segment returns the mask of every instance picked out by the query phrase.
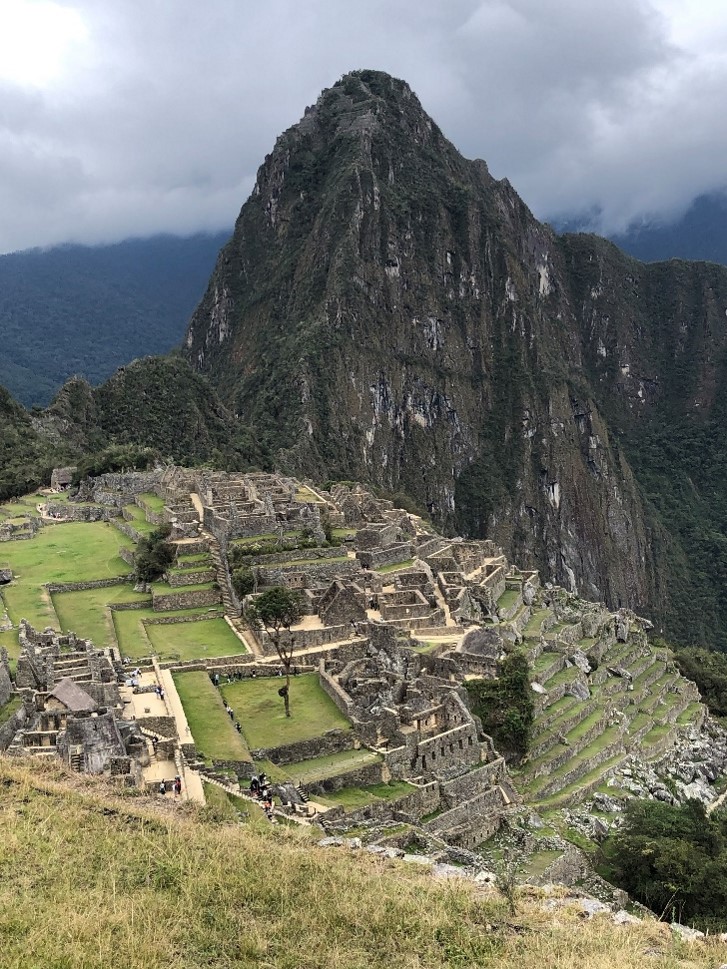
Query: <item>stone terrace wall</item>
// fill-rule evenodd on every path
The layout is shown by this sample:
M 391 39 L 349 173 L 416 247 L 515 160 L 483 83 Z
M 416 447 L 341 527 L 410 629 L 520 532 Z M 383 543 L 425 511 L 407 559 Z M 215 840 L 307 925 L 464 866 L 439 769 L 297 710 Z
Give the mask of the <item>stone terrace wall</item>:
M 0 727 L 0 751 L 5 751 L 12 742 L 17 731 L 23 727 L 27 720 L 27 714 L 23 705 L 3 724 Z
M 160 612 L 164 611 L 199 607 L 220 604 L 222 595 L 218 589 L 204 589 L 195 591 L 153 595 L 153 610 Z
M 358 574 L 361 570 L 361 565 L 355 558 L 337 562 L 328 562 L 323 558 L 320 563 L 301 565 L 292 565 L 286 568 L 280 567 L 276 568 L 260 567 L 258 572 L 261 585 L 279 586 L 295 584 L 295 577 L 303 576 L 307 584 L 318 584 L 323 585 L 332 581 L 337 578 Z
M 338 729 L 328 731 L 322 736 L 285 745 L 274 748 L 266 748 L 251 750 L 251 755 L 255 760 L 268 759 L 280 766 L 329 754 L 336 753 L 353 749 L 355 744 L 355 739 L 352 731 Z M 291 706 L 294 715 L 295 694 L 293 689 L 291 693 Z
M 59 521 L 90 522 L 107 521 L 117 518 L 119 513 L 115 506 L 101 506 L 79 503 L 65 503 L 49 502 L 45 507 L 47 516 Z
M 168 584 L 174 588 L 200 584 L 215 581 L 216 577 L 216 571 L 210 568 L 198 571 L 186 570 L 182 573 L 169 572 L 167 575 Z
M 117 577 L 107 579 L 89 580 L 80 582 L 58 583 L 48 583 L 45 586 L 49 593 L 59 593 L 109 587 L 129 584 L 128 577 Z
M 380 761 L 368 765 L 350 770 L 332 777 L 313 782 L 306 782 L 305 786 L 309 793 L 326 795 L 346 787 L 359 787 L 381 783 L 383 779 L 384 764 Z

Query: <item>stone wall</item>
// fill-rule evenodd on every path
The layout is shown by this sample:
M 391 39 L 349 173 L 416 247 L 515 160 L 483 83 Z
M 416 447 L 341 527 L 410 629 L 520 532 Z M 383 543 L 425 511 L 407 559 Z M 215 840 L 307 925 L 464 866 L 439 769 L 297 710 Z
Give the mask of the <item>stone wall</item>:
M 147 716 L 137 719 L 139 727 L 166 738 L 177 738 L 176 720 L 173 716 L 158 716 Z
M 414 553 L 412 545 L 408 543 L 406 544 L 392 545 L 382 548 L 378 548 L 367 550 L 360 550 L 356 554 L 363 568 L 374 569 L 396 564 L 413 559 Z
M 346 826 L 353 826 L 368 821 L 396 819 L 410 819 L 415 821 L 439 808 L 441 803 L 439 786 L 435 781 L 421 786 L 413 785 L 411 793 L 394 800 L 378 801 L 352 812 L 347 812 L 342 808 L 336 808 L 326 812 L 322 819 L 325 827 L 335 827 L 338 820 L 345 820 Z
M 348 559 L 338 562 L 327 562 L 324 558 L 320 564 L 316 563 L 311 565 L 291 565 L 287 567 L 259 567 L 258 572 L 260 584 L 267 586 L 277 586 L 306 587 L 312 585 L 323 585 L 332 581 L 337 578 L 358 574 L 361 570 L 361 564 L 355 559 Z
M 216 579 L 216 571 L 211 568 L 197 571 L 186 570 L 182 573 L 172 572 L 167 573 L 167 581 L 170 586 L 174 588 L 178 588 L 190 585 L 202 584 L 215 581 Z
M 4 647 L 0 653 L 0 707 L 4 706 L 8 701 L 13 693 L 13 686 L 10 674 L 10 670 L 8 662 L 7 652 Z
M 80 503 L 70 503 L 50 502 L 45 505 L 45 514 L 49 517 L 59 521 L 88 522 L 109 521 L 118 517 L 118 509 L 113 506 L 103 506 Z
M 215 610 L 208 613 L 179 616 L 166 616 L 162 614 L 157 616 L 150 617 L 144 620 L 144 625 L 171 625 L 180 623 L 204 621 L 222 618 L 222 612 Z M 244 645 L 240 643 L 241 647 Z
M 199 607 L 218 604 L 222 601 L 219 589 L 212 588 L 186 592 L 168 593 L 157 595 L 153 594 L 153 609 L 157 612 Z
M 323 661 L 321 661 L 319 668 L 319 682 L 321 687 L 332 700 L 342 714 L 349 719 L 353 719 L 355 714 L 355 706 L 349 695 L 347 694 L 337 681 L 330 676 L 325 670 Z
M 5 751 L 12 742 L 18 730 L 25 725 L 28 718 L 25 708 L 21 705 L 18 709 L 4 724 L 0 725 L 0 752 Z
M 129 584 L 129 576 L 115 578 L 81 581 L 83 582 L 55 583 L 49 583 L 44 586 L 50 594 L 109 587 Z
M 134 550 L 124 546 L 119 548 L 119 557 L 128 565 L 133 569 L 135 564 L 134 559 Z
M 281 766 L 316 757 L 353 749 L 355 745 L 355 739 L 352 731 L 338 729 L 328 731 L 322 736 L 277 747 L 252 750 L 251 755 L 256 760 L 268 759 L 277 765 Z M 291 708 L 294 716 L 295 695 L 293 682 L 290 696 Z

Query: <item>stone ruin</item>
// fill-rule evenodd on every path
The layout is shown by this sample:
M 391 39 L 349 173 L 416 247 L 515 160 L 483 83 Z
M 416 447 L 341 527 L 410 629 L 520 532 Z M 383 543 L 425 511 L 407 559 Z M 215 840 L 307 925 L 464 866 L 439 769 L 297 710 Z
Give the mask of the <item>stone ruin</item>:
M 9 754 L 60 758 L 73 769 L 93 773 L 130 773 L 132 764 L 131 752 L 136 742 L 134 725 L 121 720 L 121 705 L 117 672 L 107 652 L 96 649 L 90 641 L 80 639 L 73 634 L 61 635 L 51 629 L 40 632 L 22 619 L 19 630 L 20 653 L 14 684 L 22 699 L 22 705 L 12 725 L 16 727 L 5 746 Z

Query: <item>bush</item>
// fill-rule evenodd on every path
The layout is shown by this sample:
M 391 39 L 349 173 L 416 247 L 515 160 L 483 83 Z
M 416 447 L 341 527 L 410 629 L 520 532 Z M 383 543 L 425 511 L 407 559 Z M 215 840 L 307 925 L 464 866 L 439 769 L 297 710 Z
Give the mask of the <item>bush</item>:
M 511 759 L 521 760 L 528 751 L 534 715 L 534 706 L 530 684 L 527 659 L 522 652 L 514 652 L 498 663 L 498 678 L 493 680 L 473 680 L 464 682 L 473 711 L 481 720 L 484 731 L 492 737 L 500 753 Z
M 169 537 L 170 529 L 169 525 L 164 525 L 138 542 L 134 558 L 134 573 L 138 582 L 150 582 L 161 577 L 171 565 L 174 559 L 174 548 L 165 540 Z

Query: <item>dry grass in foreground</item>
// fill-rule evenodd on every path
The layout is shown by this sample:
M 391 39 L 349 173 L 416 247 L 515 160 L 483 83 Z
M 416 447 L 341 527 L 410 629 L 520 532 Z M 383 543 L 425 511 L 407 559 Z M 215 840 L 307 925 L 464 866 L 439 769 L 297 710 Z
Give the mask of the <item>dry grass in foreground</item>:
M 534 897 L 522 897 L 517 917 L 511 918 L 500 898 L 478 895 L 468 883 L 437 882 L 412 866 L 382 861 L 367 854 L 317 848 L 304 833 L 284 827 L 213 824 L 196 815 L 171 813 L 150 799 L 116 794 L 102 783 L 68 774 L 61 769 L 0 758 L 0 967 L 63 969 L 246 967 L 293 969 L 385 969 L 492 966 L 525 969 L 641 969 L 645 966 L 714 968 L 727 960 L 727 945 L 706 943 L 691 945 L 672 939 L 669 929 L 655 922 L 621 928 L 600 917 L 588 922 L 573 911 L 544 912 Z

